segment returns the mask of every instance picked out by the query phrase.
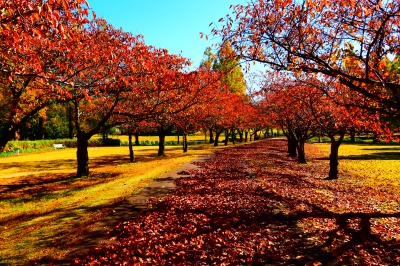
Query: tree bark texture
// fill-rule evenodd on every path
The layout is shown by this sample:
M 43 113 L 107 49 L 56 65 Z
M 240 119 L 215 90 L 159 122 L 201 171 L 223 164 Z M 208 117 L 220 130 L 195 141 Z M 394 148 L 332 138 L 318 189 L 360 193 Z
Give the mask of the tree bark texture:
M 132 142 L 132 134 L 130 131 L 128 132 L 129 148 L 130 161 L 131 163 L 135 162 L 133 147 Z
M 183 151 L 185 154 L 188 150 L 187 134 L 183 134 L 182 139 L 183 139 L 182 142 L 183 147 Z
M 297 146 L 298 162 L 298 163 L 302 164 L 306 164 L 307 163 L 306 159 L 305 150 L 305 142 L 303 141 L 299 141 L 296 146 Z
M 89 159 L 88 154 L 88 139 L 85 135 L 78 134 L 77 139 L 77 165 L 78 163 L 77 172 L 77 177 L 88 176 L 89 174 L 89 168 L 88 163 Z
M 329 180 L 338 179 L 338 164 L 339 166 L 338 157 L 338 145 L 337 141 L 333 138 L 331 139 L 330 160 L 330 164 L 329 162 L 330 167 L 329 174 L 328 178 Z
M 158 156 L 165 156 L 165 133 L 163 131 L 159 130 L 159 141 Z

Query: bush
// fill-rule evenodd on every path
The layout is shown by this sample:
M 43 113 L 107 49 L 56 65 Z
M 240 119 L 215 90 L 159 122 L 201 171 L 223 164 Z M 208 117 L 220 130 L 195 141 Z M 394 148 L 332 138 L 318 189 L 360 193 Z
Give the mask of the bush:
M 121 146 L 129 146 L 129 141 L 121 141 Z M 134 144 L 135 143 L 131 144 L 134 145 Z
M 119 139 L 99 139 L 101 144 L 101 146 L 112 146 L 110 147 L 117 146 L 121 146 L 121 140 Z
M 361 138 L 355 137 L 355 142 L 360 143 L 364 142 L 365 141 Z M 351 138 L 349 137 L 347 137 L 342 140 L 345 142 L 351 142 Z
M 146 146 L 150 146 L 151 144 L 152 143 L 148 140 L 144 141 L 140 141 L 140 145 Z

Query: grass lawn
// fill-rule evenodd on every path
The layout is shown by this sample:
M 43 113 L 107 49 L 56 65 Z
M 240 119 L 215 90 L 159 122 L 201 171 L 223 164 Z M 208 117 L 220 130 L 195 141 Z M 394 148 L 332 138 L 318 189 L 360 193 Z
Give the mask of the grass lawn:
M 139 137 L 139 141 L 145 141 L 147 140 L 151 142 L 152 141 L 159 141 L 159 137 L 157 136 L 152 136 L 140 135 Z M 202 135 L 188 136 L 188 141 L 192 141 L 196 140 L 197 141 L 201 141 L 205 140 L 204 134 Z M 109 138 L 118 139 L 119 139 L 122 141 L 128 141 L 128 136 L 126 135 L 109 135 Z M 165 141 L 178 141 L 178 136 L 166 136 L 165 139 Z M 223 140 L 223 136 L 224 138 L 223 134 L 220 138 L 220 140 Z M 96 136 L 96 138 L 102 138 L 102 136 Z M 133 143 L 135 139 L 133 135 L 132 139 Z M 181 137 L 180 135 L 179 140 L 182 141 L 182 136 Z
M 339 170 L 344 170 L 352 174 L 352 181 L 361 185 L 373 187 L 384 187 L 389 190 L 394 191 L 400 191 L 400 181 L 398 177 L 400 176 L 400 145 L 394 144 L 375 144 L 371 143 L 359 144 L 343 143 L 339 149 Z M 311 145 L 318 148 L 327 159 L 329 157 L 330 149 L 330 144 L 319 143 Z
M 190 147 L 188 153 L 183 154 L 181 147 L 166 147 L 166 156 L 162 158 L 157 157 L 157 147 L 144 146 L 134 147 L 137 162 L 133 164 L 129 163 L 128 147 L 109 147 L 89 148 L 90 168 L 90 177 L 75 178 L 76 166 L 76 149 L 55 150 L 46 152 L 23 154 L 1 158 L 0 169 L 0 265 L 5 264 L 17 265 L 30 264 L 43 258 L 50 259 L 59 259 L 73 249 L 74 245 L 96 226 L 113 208 L 115 204 L 135 193 L 154 179 L 174 168 L 199 156 L 212 152 L 214 148 L 210 145 L 198 145 Z

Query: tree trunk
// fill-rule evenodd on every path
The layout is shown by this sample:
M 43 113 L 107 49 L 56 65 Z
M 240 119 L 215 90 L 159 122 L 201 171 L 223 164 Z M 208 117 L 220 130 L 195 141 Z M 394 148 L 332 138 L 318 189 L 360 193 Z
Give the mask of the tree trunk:
M 212 129 L 209 129 L 209 134 L 210 132 L 209 136 L 210 135 L 209 143 L 214 143 L 215 145 L 215 141 Z
M 214 146 L 218 146 L 219 137 L 221 133 L 222 132 L 216 132 L 216 134 L 214 140 Z
M 128 132 L 129 147 L 130 163 L 131 163 L 135 162 L 134 153 L 132 145 L 132 134 L 130 130 Z
M 77 165 L 78 163 L 77 172 L 77 177 L 88 176 L 89 174 L 89 168 L 88 163 L 89 159 L 88 154 L 88 138 L 83 134 L 78 134 L 77 139 Z
M 74 135 L 73 136 L 74 128 L 74 122 L 73 111 L 73 107 L 72 107 L 69 105 L 68 109 L 67 107 L 68 113 L 68 137 L 69 139 L 73 139 Z
M 297 148 L 298 144 L 296 139 L 294 135 L 292 135 L 294 134 L 289 132 L 288 139 L 288 152 L 290 157 L 297 157 Z
M 334 179 L 338 179 L 338 164 L 339 166 L 338 157 L 338 151 L 341 144 L 344 138 L 345 133 L 343 132 L 341 132 L 339 136 L 339 140 L 337 142 L 334 137 L 335 136 L 330 136 L 331 141 L 331 145 L 330 164 L 330 168 L 328 180 Z
M 225 132 L 225 136 L 224 145 L 227 146 L 229 141 L 229 130 L 225 130 L 224 134 Z
M 350 142 L 355 143 L 355 129 L 353 128 L 350 129 L 350 134 L 351 138 Z
M 8 142 L 8 139 L 6 138 L 3 139 L 2 137 L 0 140 L 0 154 L 2 151 L 3 153 Z
M 183 138 L 182 142 L 183 146 L 183 151 L 185 154 L 188 150 L 187 135 L 188 134 L 183 134 Z
M 178 133 L 177 138 L 178 136 L 177 142 L 178 146 L 180 143 L 180 135 Z
M 306 164 L 307 163 L 305 153 L 305 142 L 303 141 L 299 141 L 296 146 L 297 148 L 298 159 L 298 163 L 302 164 Z
M 159 137 L 159 143 L 158 156 L 165 156 L 165 133 L 161 130 L 158 131 Z
M 330 157 L 330 167 L 328 180 L 338 179 L 338 164 L 339 166 L 338 157 L 338 144 L 334 137 L 331 137 L 331 147 L 330 152 L 331 150 Z
M 239 142 L 242 143 L 243 143 L 244 139 L 243 134 L 244 136 L 244 132 L 242 131 L 240 131 L 239 136 Z
M 379 138 L 378 134 L 374 133 L 373 136 L 373 143 L 378 143 L 379 142 Z
M 350 135 L 351 137 L 350 142 L 355 143 L 355 133 L 353 132 L 352 131 Z
M 232 129 L 231 131 L 232 139 L 232 143 L 235 144 L 236 136 L 235 129 Z
M 43 140 L 45 137 L 44 119 L 40 116 L 39 117 L 39 122 L 38 137 L 39 140 Z
M 7 144 L 10 139 L 15 136 L 15 132 L 17 131 L 9 132 L 11 131 L 7 131 L 4 135 L 3 133 L 0 139 L 0 153 L 4 151 Z
M 248 131 L 245 131 L 245 136 L 244 141 L 247 142 L 248 140 Z
M 135 139 L 135 145 L 138 146 L 140 145 L 139 140 L 139 135 L 137 132 L 135 135 L 134 133 Z

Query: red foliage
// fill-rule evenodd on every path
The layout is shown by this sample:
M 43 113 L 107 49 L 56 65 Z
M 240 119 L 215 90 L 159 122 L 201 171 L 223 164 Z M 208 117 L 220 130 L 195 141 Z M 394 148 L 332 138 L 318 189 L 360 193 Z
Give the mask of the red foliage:
M 399 243 L 392 237 L 399 237 L 400 231 L 399 213 L 382 213 L 374 207 L 388 200 L 398 201 L 397 196 L 379 190 L 356 186 L 339 180 L 327 181 L 322 179 L 328 167 L 320 161 L 312 161 L 313 167 L 306 165 L 299 165 L 293 160 L 287 159 L 285 140 L 268 140 L 217 152 L 215 156 L 204 162 L 198 163 L 201 169 L 182 172 L 185 176 L 176 181 L 178 188 L 168 197 L 151 199 L 152 210 L 141 215 L 138 219 L 119 224 L 109 235 L 116 238 L 116 242 L 108 246 L 102 246 L 92 251 L 83 258 L 75 260 L 76 264 L 107 265 L 137 264 L 144 265 L 257 265 L 272 264 L 276 265 L 347 264 L 379 265 L 400 263 L 400 254 Z M 390 226 L 383 225 L 381 219 L 390 219 Z M 330 196 L 323 195 L 321 190 Z

